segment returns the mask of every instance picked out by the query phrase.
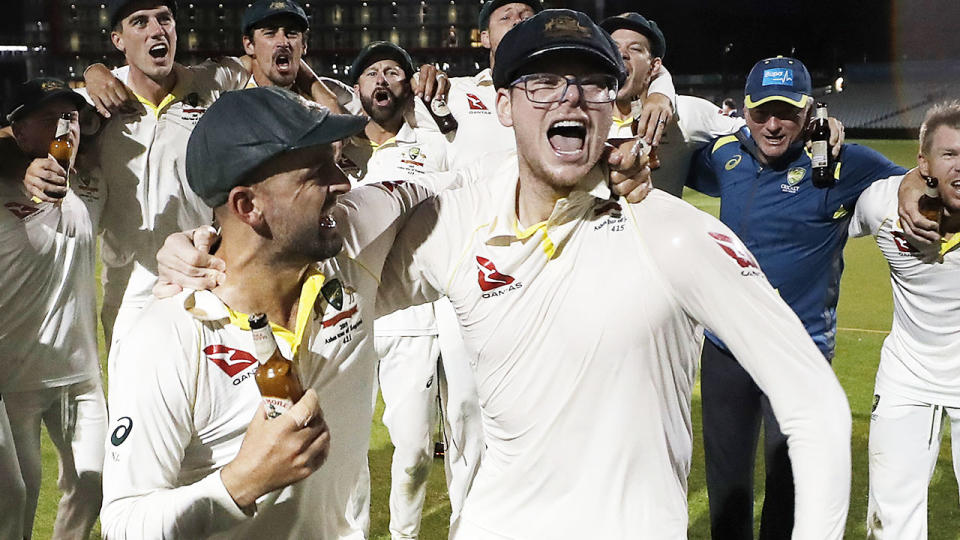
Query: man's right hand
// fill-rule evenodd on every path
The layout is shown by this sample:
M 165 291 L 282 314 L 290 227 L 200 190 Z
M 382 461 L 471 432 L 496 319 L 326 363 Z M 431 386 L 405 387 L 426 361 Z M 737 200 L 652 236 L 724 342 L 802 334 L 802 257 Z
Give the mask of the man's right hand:
M 34 159 L 27 168 L 24 176 L 23 183 L 28 194 L 44 202 L 56 202 L 62 200 L 68 191 L 66 171 L 53 158 L 49 157 Z
M 220 238 L 214 228 L 207 226 L 191 230 L 170 234 L 157 254 L 158 270 L 158 281 L 153 290 L 153 294 L 160 299 L 174 295 L 185 289 L 202 290 L 210 290 L 222 283 L 225 277 L 226 266 L 223 260 L 210 254 L 211 247 Z
M 105 118 L 110 118 L 112 113 L 126 113 L 135 111 L 139 106 L 139 102 L 131 89 L 113 75 L 111 71 L 102 64 L 93 64 L 86 69 L 83 74 L 88 94 L 98 112 Z
M 237 456 L 221 470 L 221 481 L 239 507 L 248 513 L 254 509 L 253 505 L 259 497 L 307 478 L 323 464 L 327 457 L 330 447 L 330 434 L 321 410 L 316 392 L 309 388 L 304 395 L 293 407 L 277 418 L 267 419 L 262 402 L 247 430 Z

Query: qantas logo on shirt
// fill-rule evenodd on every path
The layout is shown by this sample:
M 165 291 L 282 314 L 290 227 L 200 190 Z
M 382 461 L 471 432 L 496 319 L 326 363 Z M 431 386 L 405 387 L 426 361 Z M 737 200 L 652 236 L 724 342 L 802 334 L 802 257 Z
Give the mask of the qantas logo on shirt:
M 221 344 L 207 346 L 203 350 L 209 360 L 215 364 L 229 376 L 232 377 L 242 372 L 252 365 L 256 364 L 257 360 L 254 356 L 247 352 L 242 350 L 232 348 Z
M 393 192 L 396 188 L 405 183 L 405 181 L 384 181 L 380 182 L 389 192 Z
M 479 286 L 482 291 L 488 292 L 501 287 L 512 284 L 515 280 L 513 277 L 499 272 L 492 261 L 480 256 L 476 256 L 476 260 L 478 265 L 478 282 Z
M 740 267 L 745 270 L 741 274 L 746 275 L 752 269 L 759 273 L 759 266 L 750 253 L 738 242 L 728 235 L 714 232 L 710 232 L 709 234 L 726 254 L 735 260 Z
M 469 110 L 477 110 L 488 111 L 488 109 L 483 103 L 479 97 L 474 94 L 467 93 L 466 96 L 468 100 Z
M 918 253 L 918 250 L 911 245 L 907 240 L 903 232 L 897 231 L 892 231 L 891 233 L 894 242 L 897 248 L 900 252 L 907 253 Z
M 34 207 L 27 205 L 14 202 L 9 202 L 4 204 L 5 207 L 19 219 L 23 220 L 39 211 L 39 208 Z

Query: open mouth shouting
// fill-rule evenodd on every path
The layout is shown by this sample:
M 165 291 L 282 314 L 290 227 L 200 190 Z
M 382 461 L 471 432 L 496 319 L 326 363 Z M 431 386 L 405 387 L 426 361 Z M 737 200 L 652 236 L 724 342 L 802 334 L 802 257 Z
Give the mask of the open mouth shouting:
M 289 74 L 292 70 L 292 55 L 286 51 L 281 51 L 274 56 L 274 63 L 278 71 L 283 74 Z
M 561 119 L 553 122 L 547 130 L 547 136 L 550 146 L 557 155 L 563 157 L 574 157 L 583 152 L 587 133 L 586 124 L 580 120 Z
M 394 98 L 393 94 L 391 93 L 389 89 L 382 87 L 377 87 L 373 92 L 372 96 L 373 102 L 376 106 L 381 107 L 385 107 L 389 106 L 392 102 Z
M 168 46 L 164 43 L 158 43 L 152 46 L 151 46 L 148 52 L 151 57 L 155 59 L 165 59 L 169 51 Z

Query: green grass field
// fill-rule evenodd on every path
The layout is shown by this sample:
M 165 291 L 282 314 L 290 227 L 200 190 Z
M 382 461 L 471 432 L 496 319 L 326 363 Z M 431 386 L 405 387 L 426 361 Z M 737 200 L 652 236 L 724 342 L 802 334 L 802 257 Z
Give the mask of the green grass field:
M 850 240 L 845 251 L 846 269 L 842 283 L 836 358 L 834 368 L 848 396 L 853 416 L 853 479 L 850 509 L 846 532 L 848 538 L 864 538 L 867 500 L 867 440 L 873 384 L 882 342 L 891 324 L 892 301 L 886 264 L 871 238 Z M 960 539 L 960 503 L 951 465 L 949 440 L 945 439 L 931 484 L 929 502 L 930 539 Z M 382 408 L 381 402 L 372 427 L 369 458 L 372 478 L 371 537 L 378 540 L 387 539 L 389 475 L 392 446 L 380 419 Z M 695 444 L 692 470 L 689 481 L 690 539 L 709 538 L 709 523 L 701 441 L 699 435 L 699 388 L 694 395 Z M 426 540 L 446 538 L 449 508 L 445 492 L 442 464 L 438 461 L 430 476 L 421 537 Z M 57 459 L 49 439 L 43 439 L 44 462 L 43 483 L 33 537 L 43 539 L 50 537 L 59 494 L 56 487 Z M 916 143 L 909 141 L 863 141 L 899 164 L 909 167 L 915 163 Z M 716 214 L 719 202 L 691 192 L 686 198 L 704 210 Z M 758 482 L 756 500 L 762 501 L 763 484 Z M 762 473 L 762 465 L 757 466 L 758 479 Z

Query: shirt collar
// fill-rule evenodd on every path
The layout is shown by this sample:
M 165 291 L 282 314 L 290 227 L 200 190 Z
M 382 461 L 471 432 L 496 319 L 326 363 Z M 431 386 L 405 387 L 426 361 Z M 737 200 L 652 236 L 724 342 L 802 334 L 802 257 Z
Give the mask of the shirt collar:
M 191 71 L 178 63 L 174 63 L 173 70 L 177 77 L 177 81 L 170 93 L 161 100 L 159 104 L 155 104 L 151 102 L 146 98 L 134 92 L 134 95 L 139 102 L 143 104 L 145 108 L 157 118 L 164 113 L 167 108 L 181 99 L 187 94 L 192 84 L 193 75 Z M 126 77 L 125 84 L 129 84 L 129 68 Z
M 497 239 L 505 238 L 510 242 L 517 240 L 524 240 L 532 236 L 539 230 L 545 231 L 541 241 L 544 251 L 549 258 L 553 257 L 566 235 L 556 238 L 552 238 L 551 230 L 567 223 L 580 216 L 585 207 L 592 206 L 597 199 L 609 200 L 612 194 L 607 181 L 606 167 L 599 165 L 592 168 L 568 196 L 557 201 L 551 214 L 546 220 L 522 229 L 517 217 L 516 197 L 519 179 L 516 175 L 516 165 L 514 160 L 511 168 L 503 171 L 503 177 L 511 179 L 503 182 L 502 195 L 496 205 L 487 228 L 487 243 L 493 242 Z M 510 170 L 514 172 L 508 176 Z
M 210 322 L 218 321 L 227 324 L 231 324 L 243 330 L 249 330 L 248 315 L 232 309 L 223 302 L 220 298 L 210 291 L 195 291 L 189 290 L 181 293 L 180 300 L 185 311 L 199 321 Z M 317 301 L 326 277 L 314 266 L 309 269 L 303 280 L 298 306 L 296 328 L 292 331 L 278 324 L 270 323 L 274 334 L 288 342 L 294 355 L 296 355 L 303 338 L 307 323 Z
M 490 68 L 486 68 L 478 73 L 473 77 L 473 81 L 476 86 L 493 86 L 492 74 L 492 70 Z

